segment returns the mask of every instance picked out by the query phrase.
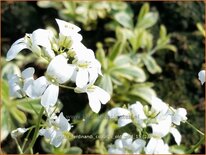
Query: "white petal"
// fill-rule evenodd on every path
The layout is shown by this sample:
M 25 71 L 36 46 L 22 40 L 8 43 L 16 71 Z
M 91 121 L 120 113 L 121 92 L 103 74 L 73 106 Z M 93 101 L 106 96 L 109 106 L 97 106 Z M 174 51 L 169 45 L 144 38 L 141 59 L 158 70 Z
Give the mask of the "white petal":
M 20 82 L 20 78 L 15 74 L 10 74 L 8 77 L 9 88 L 9 92 L 11 97 L 15 97 L 22 98 L 23 96 L 22 91 L 22 87 Z
M 51 48 L 51 45 L 49 40 L 50 32 L 49 30 L 42 29 L 38 29 L 34 31 L 31 36 L 32 44 L 37 45 L 43 46 L 43 47 L 47 48 Z
M 164 144 L 164 141 L 162 139 L 156 138 L 151 138 L 145 149 L 145 153 L 148 154 L 172 154 L 169 152 L 169 148 L 167 144 Z
M 29 97 L 33 98 L 37 98 L 41 96 L 42 96 L 42 95 L 45 91 L 49 84 L 46 78 L 44 77 L 46 76 L 42 76 L 37 79 L 36 80 L 27 82 L 24 86 L 24 90 Z
M 163 154 L 168 152 L 167 149 L 168 149 L 166 145 L 164 143 L 162 139 L 155 138 L 151 138 L 145 149 L 145 153 L 148 154 Z
M 177 129 L 173 127 L 170 129 L 170 132 L 173 136 L 175 140 L 175 141 L 179 146 L 181 142 L 181 135 Z
M 134 154 L 141 153 L 142 149 L 145 147 L 146 143 L 146 141 L 141 139 L 135 139 L 137 140 L 133 141 L 132 146 L 133 153 L 134 152 L 136 153 Z
M 18 128 L 14 130 L 11 132 L 11 137 L 14 138 L 15 138 L 23 134 L 30 129 L 27 128 Z
M 110 147 L 108 151 L 109 154 L 125 154 L 125 153 L 124 149 L 114 148 L 115 147 Z
M 69 131 L 71 129 L 71 125 L 69 124 L 67 119 L 64 117 L 62 112 L 61 112 L 56 121 L 56 123 L 62 132 L 63 131 Z
M 88 93 L 89 104 L 93 112 L 98 113 L 100 111 L 101 107 L 101 103 L 100 102 L 96 97 L 94 93 L 88 92 L 87 95 Z
M 123 133 L 121 137 L 122 143 L 124 147 L 131 147 L 132 146 L 133 136 L 127 133 Z
M 58 86 L 51 84 L 50 84 L 44 93 L 41 98 L 41 105 L 45 107 L 52 106 L 54 106 L 56 103 L 58 98 L 59 90 L 59 86 Z
M 163 137 L 166 136 L 169 132 L 170 128 L 172 124 L 171 118 L 169 115 L 165 120 L 159 121 L 158 124 L 151 124 L 150 126 L 152 127 L 152 131 L 153 131 L 152 135 L 159 137 Z
M 55 54 L 53 50 L 49 48 L 43 48 L 44 55 L 50 58 L 51 59 L 53 59 L 55 56 Z
M 118 108 L 114 108 L 108 111 L 108 116 L 111 118 L 116 118 L 120 116 L 130 116 L 130 111 L 126 109 L 117 107 Z
M 152 99 L 150 104 L 151 104 L 153 109 L 157 112 L 160 113 L 158 112 L 165 113 L 167 112 L 169 107 L 168 106 L 167 104 L 157 97 L 156 96 L 152 96 Z
M 54 129 L 53 128 L 50 128 L 46 129 L 40 129 L 39 131 L 39 135 L 45 136 L 45 138 L 50 139 L 52 138 L 52 134 L 54 133 Z
M 147 118 L 145 114 L 143 109 L 143 105 L 139 102 L 136 102 L 136 103 L 130 106 L 129 107 L 129 108 L 134 116 L 134 117 L 138 117 L 140 119 L 146 119 Z
M 120 116 L 118 119 L 118 126 L 121 127 L 122 127 L 132 122 L 132 119 L 131 121 L 130 116 Z
M 76 83 L 77 87 L 82 88 L 86 86 L 89 80 L 88 79 L 88 75 L 89 77 L 88 72 L 86 69 L 79 69 L 79 71 L 77 73 L 76 79 Z
M 70 79 L 74 71 L 75 67 L 75 66 L 68 64 L 67 65 L 67 60 L 64 56 L 64 54 L 63 56 L 62 54 L 57 56 L 53 59 L 52 60 L 48 66 L 47 70 L 47 74 L 51 77 L 57 80 L 57 82 L 61 84 L 64 83 Z
M 94 69 L 89 68 L 88 70 L 89 76 L 89 84 L 94 84 L 96 80 L 98 77 L 98 72 Z
M 180 122 L 185 122 L 187 119 L 186 114 L 187 116 L 187 112 L 186 109 L 182 108 L 177 108 L 179 109 L 175 110 L 175 112 L 172 117 L 172 122 L 177 125 L 180 125 Z
M 205 70 L 201 70 L 198 74 L 198 79 L 200 80 L 202 85 L 204 84 L 205 80 Z
M 28 68 L 23 71 L 22 72 L 22 77 L 25 79 L 33 77 L 33 75 L 35 71 L 36 70 L 32 67 L 30 67 Z
M 79 32 L 81 29 L 77 26 L 73 24 L 67 22 L 59 19 L 55 19 L 58 25 L 60 33 L 65 34 L 72 32 L 71 31 L 75 33 Z
M 110 99 L 110 97 L 109 93 L 108 93 L 104 90 L 101 88 L 97 86 L 95 86 L 95 90 L 94 91 L 96 96 L 100 101 L 102 104 L 106 104 Z
M 152 138 L 151 138 L 148 143 L 145 149 L 145 153 L 148 154 L 154 154 L 155 150 L 157 146 L 157 143 L 158 139 Z
M 15 58 L 19 52 L 23 50 L 24 49 L 28 48 L 26 43 L 22 41 L 24 41 L 24 38 L 22 38 L 13 43 L 7 54 L 6 59 L 8 61 L 9 61 Z
M 54 136 L 52 138 L 50 144 L 54 145 L 55 147 L 59 147 L 63 141 L 64 137 L 61 131 L 56 131 Z
M 122 143 L 122 140 L 120 139 L 115 140 L 115 143 L 114 143 L 117 148 L 123 148 L 124 147 Z

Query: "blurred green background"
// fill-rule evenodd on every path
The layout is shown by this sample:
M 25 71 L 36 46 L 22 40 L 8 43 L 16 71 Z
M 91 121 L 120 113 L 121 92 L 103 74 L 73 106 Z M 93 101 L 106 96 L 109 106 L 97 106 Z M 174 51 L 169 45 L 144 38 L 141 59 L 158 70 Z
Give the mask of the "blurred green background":
M 200 70 L 205 68 L 205 61 L 204 57 L 205 45 L 204 38 L 198 30 L 197 23 L 204 23 L 205 17 L 204 6 L 205 2 L 149 2 L 150 10 L 158 13 L 158 21 L 147 31 L 153 35 L 153 43 L 158 39 L 160 25 L 164 25 L 170 35 L 170 43 L 176 47 L 176 52 L 171 52 L 169 48 L 163 49 L 159 52 L 154 53 L 153 57 L 156 61 L 161 70 L 153 73 L 147 68 L 143 67 L 147 76 L 147 81 L 152 82 L 153 88 L 158 96 L 164 101 L 175 107 L 183 107 L 187 109 L 188 113 L 188 121 L 201 130 L 205 132 L 205 107 L 204 103 L 205 85 L 202 86 L 196 76 Z M 1 7 L 1 26 L 1 39 L 2 69 L 7 63 L 4 58 L 11 44 L 18 39 L 24 36 L 25 33 L 30 33 L 38 28 L 53 27 L 57 29 L 55 22 L 55 18 L 59 18 L 76 24 L 83 29 L 79 32 L 83 35 L 83 43 L 88 47 L 96 51 L 100 50 L 102 45 L 106 55 L 110 44 L 114 44 L 113 38 L 118 38 L 118 27 L 122 27 L 132 29 L 131 23 L 135 23 L 141 7 L 146 2 L 123 2 L 111 5 L 103 4 L 105 5 L 97 4 L 100 2 L 81 2 L 82 4 L 76 2 L 72 3 L 66 2 L 50 2 L 42 1 L 42 3 L 32 2 L 14 2 L 2 2 Z M 87 96 L 84 94 L 76 94 L 71 91 L 60 91 L 60 99 L 65 108 L 63 110 L 66 115 L 71 115 L 82 114 L 87 104 Z M 198 133 L 185 124 L 179 128 L 183 136 L 182 149 L 189 148 L 199 141 L 199 137 Z M 96 142 L 86 139 L 82 141 L 74 140 L 71 145 L 82 147 L 83 153 L 101 153 L 105 151 L 101 145 L 101 140 Z M 32 65 L 38 69 L 36 75 L 39 76 L 43 74 L 45 70 L 45 66 L 25 59 L 25 63 L 19 63 L 17 59 L 13 61 L 22 69 Z M 16 147 L 9 135 L 2 143 L 3 150 L 7 153 L 16 153 Z M 80 133 L 84 131 L 90 133 L 97 129 L 93 129 L 95 124 L 99 126 L 98 122 L 94 121 L 91 128 L 86 129 L 85 125 L 81 124 L 76 128 L 75 132 Z M 204 153 L 204 145 L 200 145 L 194 153 Z M 114 96 L 114 102 L 122 105 L 128 100 L 120 100 Z M 43 150 L 36 145 L 36 150 L 45 153 L 45 149 Z M 101 111 L 103 113 L 113 105 L 109 105 Z M 140 54 L 144 50 L 143 46 L 137 50 Z M 117 15 L 122 12 L 126 12 L 122 18 Z M 106 40 L 107 44 L 105 43 L 105 38 L 111 38 Z M 75 106 L 68 103 L 76 103 Z M 112 92 L 116 93 L 115 87 Z M 103 72 L 107 70 L 103 68 Z M 98 152 L 98 149 L 103 151 Z M 122 92 L 116 92 L 121 94 Z

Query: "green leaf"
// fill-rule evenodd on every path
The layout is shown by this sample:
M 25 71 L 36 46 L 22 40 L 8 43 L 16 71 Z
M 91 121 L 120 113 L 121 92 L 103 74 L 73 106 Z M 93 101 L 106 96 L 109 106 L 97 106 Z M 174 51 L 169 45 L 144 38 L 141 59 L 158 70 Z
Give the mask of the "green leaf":
M 151 88 L 147 86 L 139 85 L 135 85 L 135 87 L 128 93 L 131 95 L 137 96 L 138 97 L 144 100 L 149 103 L 151 102 L 151 96 L 152 96 L 156 95 L 155 91 Z
M 125 11 L 124 12 L 122 11 L 120 12 L 119 12 L 114 15 L 114 19 L 120 24 L 123 26 L 123 27 L 132 29 L 133 27 L 133 21 L 131 16 Z
M 112 95 L 113 90 L 113 86 L 112 81 L 110 76 L 106 74 L 105 73 L 101 79 L 99 86 L 106 91 L 111 95 Z
M 149 11 L 150 7 L 148 3 L 143 3 L 145 4 L 141 7 L 138 17 L 138 22 L 140 22 Z
M 160 28 L 160 33 L 159 31 L 160 35 L 160 38 L 165 38 L 167 34 L 167 32 L 166 27 L 163 25 L 161 25 Z
M 9 100 L 9 87 L 7 81 L 6 81 L 3 79 L 1 79 L 1 91 L 2 89 L 1 93 L 2 97 L 1 95 L 3 101 L 8 102 Z
M 25 114 L 21 111 L 16 108 L 17 107 L 12 107 L 10 110 L 11 115 L 21 124 L 22 124 L 26 123 L 27 119 Z
M 119 76 L 127 79 L 131 81 L 133 80 L 137 82 L 144 82 L 146 80 L 146 76 L 144 72 L 141 68 L 135 66 L 129 65 L 124 65 L 126 66 L 122 66 L 113 68 L 112 73 L 114 75 L 118 77 Z
M 114 64 L 117 66 L 121 66 L 126 64 L 131 63 L 131 57 L 130 59 L 129 55 L 122 55 L 124 54 L 120 55 L 114 60 Z
M 144 54 L 142 57 L 142 59 L 146 67 L 151 74 L 160 73 L 162 71 L 160 67 L 156 62 L 154 58 L 148 54 Z
M 158 13 L 154 12 L 150 12 L 148 13 L 143 17 L 141 21 L 138 21 L 136 28 L 144 28 L 145 29 L 151 27 L 155 24 L 156 24 L 156 23 L 158 19 Z
M 33 114 L 37 114 L 35 113 L 40 111 L 42 106 L 41 107 L 40 100 L 41 99 L 20 99 L 22 100 L 17 100 L 16 103 L 18 108 L 23 111 Z
M 11 125 L 8 120 L 9 116 L 8 110 L 7 112 L 4 106 L 2 106 L 1 109 L 1 115 L 2 113 L 1 118 L 1 138 L 0 136 L 1 139 L 0 140 L 2 141 L 7 137 L 11 130 L 10 125 Z
M 186 147 L 182 145 L 174 145 L 170 147 L 170 151 L 173 153 L 178 154 L 186 154 Z
M 163 47 L 159 49 L 166 49 L 170 50 L 174 52 L 177 52 L 177 48 L 173 45 L 166 45 Z
M 125 45 L 125 40 L 121 41 L 117 41 L 114 45 L 109 53 L 109 58 L 111 61 L 115 60 L 116 57 L 121 53 L 122 53 L 123 50 Z
M 96 57 L 100 62 L 102 66 L 103 69 L 106 69 L 107 67 L 107 61 L 105 57 L 105 51 L 104 51 L 102 43 L 98 42 L 96 46 L 97 46 Z
M 204 37 L 206 36 L 206 32 L 202 24 L 198 23 L 196 25 L 198 29 Z
M 78 147 L 70 147 L 69 151 L 65 153 L 68 154 L 82 154 L 82 149 Z

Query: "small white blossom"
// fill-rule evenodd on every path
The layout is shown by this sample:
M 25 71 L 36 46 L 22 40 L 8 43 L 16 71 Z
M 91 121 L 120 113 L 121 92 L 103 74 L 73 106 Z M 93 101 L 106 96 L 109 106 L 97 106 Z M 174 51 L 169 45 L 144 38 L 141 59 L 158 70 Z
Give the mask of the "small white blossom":
M 72 63 L 73 64 L 77 67 L 76 68 L 72 78 L 75 83 L 76 83 L 77 87 L 81 88 L 85 87 L 85 86 L 95 82 L 98 76 L 98 75 L 102 75 L 101 70 L 101 65 L 97 59 L 95 58 L 93 50 L 87 49 L 86 48 L 80 52 L 76 51 L 75 54 L 74 58 L 75 58 Z
M 133 136 L 126 133 L 122 133 L 124 134 L 121 137 L 121 139 L 117 139 L 114 144 L 115 145 L 110 145 L 109 148 L 108 153 L 111 154 L 140 154 L 145 146 L 146 142 L 145 141 L 141 139 L 137 139 L 133 141 Z
M 51 144 L 55 146 L 55 147 L 59 147 L 65 138 L 66 140 L 67 138 L 67 133 L 70 131 L 71 127 L 71 126 L 68 121 L 63 115 L 63 113 L 60 113 L 60 114 L 54 121 L 50 120 L 49 122 L 51 123 L 48 127 L 44 129 L 40 129 L 39 132 L 40 135 L 45 136 L 46 139 L 49 139 L 50 143 Z
M 122 108 L 116 107 L 118 108 L 114 108 L 108 111 L 107 115 L 108 113 L 108 115 L 111 119 L 115 119 L 118 118 L 118 126 L 121 127 L 126 125 L 132 122 L 131 118 L 131 114 L 129 110 Z
M 24 134 L 24 133 L 30 129 L 27 128 L 18 128 L 12 131 L 11 132 L 11 136 L 14 140 L 15 139 L 19 136 Z
M 11 97 L 16 97 L 14 98 L 18 97 L 16 98 L 22 98 L 24 96 L 23 93 L 22 88 L 22 84 L 20 78 L 16 75 L 8 75 L 9 92 Z
M 164 114 L 168 111 L 169 107 L 168 105 L 159 98 L 155 96 L 152 96 L 150 104 L 151 104 L 152 108 L 152 110 L 153 108 L 155 112 L 158 113 Z
M 201 82 L 202 86 L 205 82 L 205 70 L 201 70 L 198 74 L 198 78 Z
M 128 109 L 122 108 L 114 108 L 109 111 L 108 110 L 108 115 L 109 117 L 114 119 L 118 118 L 118 126 L 120 126 L 121 127 L 126 125 L 132 122 L 133 121 L 135 121 L 138 125 L 142 127 L 146 127 L 146 125 L 144 121 L 145 119 L 146 121 L 147 117 L 144 112 L 142 104 L 140 102 L 136 102 L 136 103 L 131 105 Z
M 169 151 L 169 146 L 166 144 L 164 142 L 161 138 L 151 138 L 148 143 L 144 150 L 146 154 L 171 154 Z
M 145 113 L 143 109 L 143 105 L 139 102 L 135 102 L 137 103 L 131 105 L 130 107 L 129 105 L 129 108 L 134 118 L 134 122 L 135 120 L 137 124 L 144 128 L 145 126 L 146 128 L 146 125 L 144 121 L 147 119 L 147 115 L 146 117 Z
M 186 114 L 187 116 L 187 112 L 185 108 L 177 108 L 179 109 L 174 109 L 175 112 L 173 113 L 172 118 L 172 122 L 177 125 L 180 125 L 180 122 L 185 122 L 187 119 Z
M 99 112 L 101 108 L 101 104 L 105 104 L 110 100 L 110 96 L 106 91 L 99 87 L 94 85 L 89 85 L 83 88 L 75 88 L 75 92 L 78 93 L 87 93 L 89 101 L 89 105 L 91 108 L 93 112 L 97 113 Z
M 55 55 L 51 48 L 50 40 L 51 34 L 51 32 L 47 30 L 41 29 L 37 29 L 31 34 L 26 34 L 24 38 L 21 38 L 14 42 L 8 52 L 6 58 L 7 61 L 9 61 L 15 58 L 19 52 L 23 50 L 24 49 L 28 49 L 40 56 L 42 54 L 50 58 L 53 58 Z
M 152 128 L 152 134 L 153 136 L 161 138 L 165 136 L 169 133 L 172 123 L 171 116 L 167 116 L 166 119 L 160 121 L 159 120 L 157 124 L 150 124 L 149 126 L 153 127 Z
M 32 82 L 28 87 L 29 87 L 26 92 L 27 95 L 32 98 L 36 98 L 41 97 L 41 102 L 42 106 L 46 107 L 53 106 L 56 104 L 58 98 L 59 90 L 59 84 L 65 83 L 65 82 L 69 80 L 73 73 L 74 67 L 71 65 L 67 63 L 67 59 L 62 54 L 57 56 L 50 62 L 50 63 L 47 69 L 46 74 L 45 76 L 40 77 Z

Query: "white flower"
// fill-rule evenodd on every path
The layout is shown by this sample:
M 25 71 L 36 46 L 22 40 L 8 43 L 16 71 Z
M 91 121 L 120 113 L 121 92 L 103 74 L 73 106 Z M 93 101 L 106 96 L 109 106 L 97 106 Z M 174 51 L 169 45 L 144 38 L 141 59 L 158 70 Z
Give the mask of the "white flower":
M 115 145 L 110 145 L 109 148 L 108 153 L 111 154 L 140 154 L 142 151 L 146 143 L 145 141 L 141 139 L 135 139 L 137 140 L 133 141 L 133 136 L 126 133 L 123 133 L 122 137 L 121 135 L 121 139 L 117 139 L 114 144 Z
M 202 86 L 205 82 L 205 70 L 201 70 L 198 74 L 198 78 L 201 82 Z
M 174 112 L 175 111 L 172 116 L 172 122 L 177 125 L 180 125 L 180 122 L 185 122 L 187 119 L 186 114 L 187 116 L 187 112 L 185 108 L 179 108 L 175 110 L 174 108 Z
M 157 124 L 150 124 L 150 125 L 152 128 L 152 133 L 151 135 L 156 138 L 161 138 L 165 137 L 168 133 L 171 133 L 172 134 L 174 138 L 176 143 L 179 145 L 180 145 L 181 140 L 181 136 L 179 132 L 176 128 L 172 127 L 172 117 L 171 115 L 167 115 L 167 117 L 163 120 L 159 120 Z
M 152 108 L 153 109 L 154 109 L 156 113 L 159 113 L 164 114 L 168 111 L 169 107 L 167 104 L 157 97 L 156 96 L 152 96 L 150 104 L 151 104 Z
M 69 80 L 73 73 L 74 68 L 72 65 L 68 64 L 67 65 L 67 60 L 64 56 L 63 54 L 57 56 L 53 59 L 52 60 L 48 66 L 46 73 L 46 75 L 38 78 L 31 83 L 30 84 L 27 89 L 26 92 L 27 95 L 32 98 L 36 98 L 41 97 L 41 102 L 42 106 L 46 107 L 53 106 L 56 104 L 58 98 L 59 90 L 59 84 L 65 83 L 65 82 Z
M 95 82 L 98 76 L 99 75 L 97 74 L 102 75 L 101 70 L 101 65 L 97 59 L 95 59 L 94 53 L 92 50 L 82 47 L 84 49 L 80 52 L 77 50 L 76 49 L 74 60 L 72 63 L 73 64 L 76 66 L 76 69 L 72 78 L 75 83 L 76 83 L 77 87 L 81 88 L 85 87 L 85 86 Z M 75 49 L 74 50 L 75 52 Z
M 56 21 L 58 25 L 60 33 L 60 35 L 62 35 L 69 38 L 71 41 L 75 41 L 78 42 L 82 40 L 82 36 L 79 34 L 78 33 L 81 29 L 77 26 L 73 24 L 67 22 L 59 19 L 56 19 Z
M 49 127 L 45 129 L 40 129 L 39 132 L 40 135 L 45 136 L 46 139 L 49 139 L 50 143 L 51 144 L 55 146 L 55 147 L 59 147 L 61 144 L 63 140 L 67 138 L 66 134 L 70 131 L 71 127 L 71 126 L 68 121 L 63 115 L 63 113 L 59 113 L 61 114 L 53 121 L 49 121 L 49 122 L 53 122 L 49 125 Z
M 14 140 L 15 139 L 19 136 L 23 134 L 30 129 L 26 128 L 28 129 L 24 128 L 18 128 L 14 130 L 11 132 L 11 136 Z
M 137 123 L 139 125 L 144 128 L 145 126 L 146 128 L 146 125 L 144 121 L 145 120 L 147 119 L 147 115 L 146 117 L 144 110 L 143 109 L 143 105 L 139 102 L 138 101 L 134 104 L 133 104 L 130 106 L 129 107 L 130 110 L 133 115 L 134 119 Z
M 14 76 L 13 74 L 11 75 L 12 74 L 8 75 L 9 92 L 11 97 L 13 97 L 22 98 L 24 95 L 22 89 L 22 84 L 20 78 L 15 74 Z
M 41 55 L 42 54 L 50 58 L 53 58 L 55 55 L 51 48 L 50 40 L 51 34 L 51 32 L 47 30 L 41 29 L 37 29 L 31 34 L 26 34 L 24 38 L 21 38 L 14 42 L 8 52 L 6 58 L 7 61 L 9 61 L 15 58 L 19 52 L 23 50 L 24 49 L 28 49 L 37 54 L 37 55 Z
M 99 87 L 94 85 L 89 85 L 83 88 L 75 88 L 75 92 L 78 93 L 87 93 L 89 101 L 89 105 L 91 108 L 93 112 L 98 113 L 100 111 L 101 107 L 101 103 L 104 104 L 105 104 L 110 100 L 110 96 L 106 91 Z
M 166 119 L 158 121 L 158 123 L 156 124 L 150 124 L 150 125 L 152 128 L 152 136 L 158 137 L 161 138 L 167 135 L 169 132 L 172 125 L 171 115 L 170 117 L 169 114 L 166 118 Z
M 146 154 L 171 154 L 169 151 L 169 147 L 166 143 L 165 145 L 164 142 L 161 138 L 151 138 L 144 150 Z
M 118 119 L 118 126 L 120 126 L 121 127 L 126 125 L 132 122 L 133 121 L 134 121 L 140 126 L 144 128 L 145 126 L 146 128 L 146 125 L 144 121 L 145 119 L 146 121 L 147 117 L 144 112 L 142 104 L 140 102 L 136 102 L 136 103 L 131 105 L 128 109 L 122 108 L 116 107 L 118 108 L 114 108 L 109 111 L 108 112 L 108 116 L 113 119 L 119 118 Z M 133 116 L 133 120 L 132 118 Z
M 118 108 L 114 108 L 109 111 L 107 112 L 109 113 L 107 113 L 110 118 L 113 119 L 119 118 L 118 119 L 118 126 L 121 127 L 126 125 L 132 122 L 131 118 L 131 114 L 129 110 L 122 108 L 116 107 Z

